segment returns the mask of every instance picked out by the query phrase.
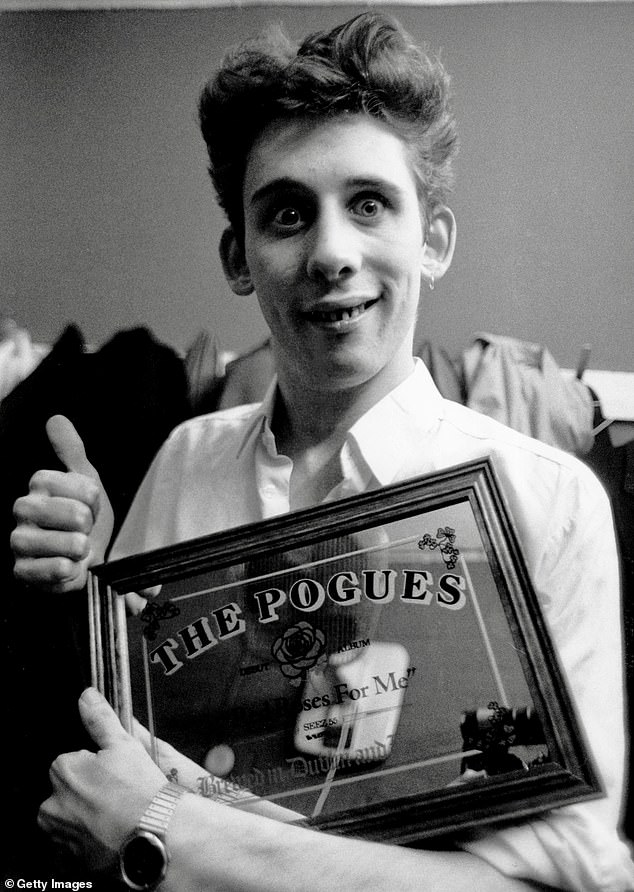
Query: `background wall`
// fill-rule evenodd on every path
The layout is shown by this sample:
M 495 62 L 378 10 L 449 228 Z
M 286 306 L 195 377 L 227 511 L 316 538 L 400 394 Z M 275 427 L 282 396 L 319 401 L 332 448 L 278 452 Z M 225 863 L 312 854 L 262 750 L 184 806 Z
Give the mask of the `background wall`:
M 214 333 L 223 349 L 245 350 L 266 334 L 254 298 L 234 298 L 221 277 L 216 247 L 223 224 L 208 181 L 204 146 L 196 128 L 196 104 L 199 88 L 216 65 L 224 47 L 280 19 L 293 35 L 341 21 L 361 7 L 291 7 L 97 12 L 17 12 L 0 14 L 0 309 L 29 329 L 35 341 L 53 341 L 68 322 L 77 322 L 88 341 L 98 345 L 118 329 L 143 323 L 176 348 L 184 350 L 201 329 Z M 433 292 L 424 291 L 420 326 L 425 336 L 455 354 L 466 347 L 477 330 L 493 331 L 547 344 L 561 365 L 575 366 L 582 343 L 591 342 L 593 367 L 634 371 L 632 284 L 634 280 L 634 105 L 632 101 L 634 4 L 523 4 L 432 7 L 390 7 L 416 37 L 439 49 L 453 77 L 462 144 L 453 207 L 458 220 L 458 246 L 452 270 Z

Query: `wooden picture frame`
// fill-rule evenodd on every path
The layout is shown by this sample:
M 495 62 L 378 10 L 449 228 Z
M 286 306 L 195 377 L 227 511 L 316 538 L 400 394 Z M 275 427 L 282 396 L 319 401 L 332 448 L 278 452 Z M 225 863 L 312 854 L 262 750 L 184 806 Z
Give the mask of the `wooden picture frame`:
M 242 807 L 256 797 L 279 803 L 301 816 L 302 824 L 370 839 L 406 843 L 531 814 L 602 794 L 490 460 L 484 459 L 357 496 L 102 565 L 92 571 L 90 581 L 93 680 L 115 706 L 125 726 L 131 729 L 133 715 L 149 728 L 153 740 L 164 739 L 200 765 L 215 765 L 221 751 L 227 776 L 210 775 L 201 767 L 197 791 Z M 125 594 L 160 586 L 141 614 L 127 612 Z

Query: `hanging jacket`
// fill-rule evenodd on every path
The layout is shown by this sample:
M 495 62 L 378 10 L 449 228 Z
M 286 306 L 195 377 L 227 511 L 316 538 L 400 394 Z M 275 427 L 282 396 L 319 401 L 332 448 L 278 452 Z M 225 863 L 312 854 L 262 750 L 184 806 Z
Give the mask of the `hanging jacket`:
M 592 448 L 593 400 L 588 388 L 578 379 L 564 377 L 549 351 L 542 346 L 503 336 L 479 333 L 471 347 L 462 355 L 468 406 L 530 436 L 574 454 L 583 455 Z

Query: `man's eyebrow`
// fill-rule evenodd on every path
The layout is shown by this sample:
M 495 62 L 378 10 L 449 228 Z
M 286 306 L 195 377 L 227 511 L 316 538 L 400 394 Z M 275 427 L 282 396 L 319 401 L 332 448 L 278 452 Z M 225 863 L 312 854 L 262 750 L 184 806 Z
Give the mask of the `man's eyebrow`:
M 400 193 L 403 191 L 400 185 L 390 180 L 379 177 L 372 177 L 358 176 L 345 181 L 347 186 L 354 188 L 380 192 L 385 191 L 393 193 Z
M 289 177 L 280 177 L 266 183 L 254 191 L 249 200 L 249 204 L 252 205 L 268 199 L 270 196 L 286 192 L 308 191 L 306 187 L 299 182 Z
M 279 177 L 266 183 L 254 191 L 249 200 L 249 204 L 253 205 L 267 200 L 272 196 L 285 193 L 311 193 L 310 187 L 303 183 L 290 177 Z M 344 186 L 349 189 L 354 189 L 383 192 L 387 192 L 394 195 L 401 194 L 403 190 L 400 185 L 382 177 L 366 176 L 361 175 L 348 178 L 344 180 Z

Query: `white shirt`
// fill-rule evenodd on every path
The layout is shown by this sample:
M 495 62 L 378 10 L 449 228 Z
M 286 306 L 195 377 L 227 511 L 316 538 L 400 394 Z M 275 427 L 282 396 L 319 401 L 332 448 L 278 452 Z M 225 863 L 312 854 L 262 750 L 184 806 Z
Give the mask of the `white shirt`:
M 418 361 L 412 375 L 353 424 L 340 454 L 342 480 L 328 495 L 326 502 L 490 455 L 512 514 L 529 571 L 607 794 L 606 798 L 565 807 L 508 828 L 476 831 L 459 844 L 507 874 L 570 890 L 622 892 L 634 888 L 634 869 L 628 848 L 617 834 L 623 790 L 625 751 L 619 574 L 610 503 L 592 471 L 573 457 L 505 427 L 491 419 L 441 397 L 423 364 Z M 174 430 L 151 466 L 115 544 L 110 559 L 138 553 L 288 512 L 291 460 L 277 452 L 270 426 L 275 394 L 273 386 L 262 405 L 243 406 L 189 420 Z

